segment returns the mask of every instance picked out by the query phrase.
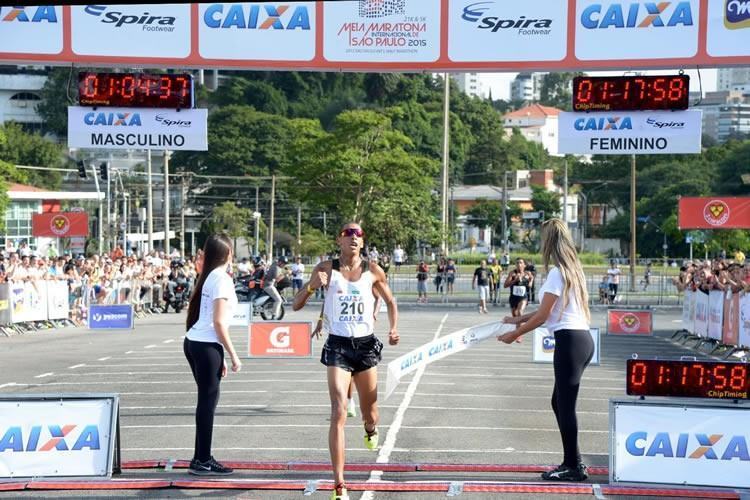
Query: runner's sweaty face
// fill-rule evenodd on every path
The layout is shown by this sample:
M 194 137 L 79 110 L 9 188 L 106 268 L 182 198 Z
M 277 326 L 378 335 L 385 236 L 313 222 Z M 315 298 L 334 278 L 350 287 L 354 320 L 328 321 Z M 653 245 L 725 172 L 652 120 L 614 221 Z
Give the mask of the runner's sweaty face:
M 348 224 L 342 227 L 337 238 L 337 243 L 341 249 L 342 254 L 351 254 L 355 255 L 359 254 L 363 245 L 364 234 L 361 228 L 358 224 Z M 359 232 L 360 236 L 357 236 L 352 229 Z

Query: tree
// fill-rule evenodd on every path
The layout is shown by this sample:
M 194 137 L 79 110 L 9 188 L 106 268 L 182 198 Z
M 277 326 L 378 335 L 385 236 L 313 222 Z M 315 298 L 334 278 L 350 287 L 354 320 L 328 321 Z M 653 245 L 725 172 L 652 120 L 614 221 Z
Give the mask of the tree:
M 227 201 L 214 208 L 210 222 L 210 232 L 215 233 L 224 232 L 234 240 L 235 251 L 238 238 L 245 238 L 247 241 L 250 237 L 249 226 L 249 221 L 252 221 L 252 210 L 248 208 L 241 208 L 231 201 Z
M 572 82 L 573 78 L 584 74 L 579 72 L 577 73 L 564 72 L 560 73 L 547 73 L 543 78 L 540 93 L 540 103 L 544 105 L 549 106 L 568 111 L 572 110 Z
M 561 209 L 560 194 L 547 190 L 541 186 L 532 185 L 532 195 L 531 202 L 534 211 L 544 211 L 545 219 L 548 219 L 559 215 Z
M 419 239 L 425 240 L 424 233 L 434 239 L 436 201 L 432 194 L 438 169 L 436 162 L 411 152 L 413 144 L 402 132 L 394 130 L 391 120 L 383 114 L 373 111 L 358 110 L 343 112 L 337 117 L 330 134 L 309 120 L 292 121 L 293 135 L 296 139 L 291 149 L 291 157 L 296 160 L 288 162 L 284 172 L 298 180 L 289 187 L 290 195 L 309 206 L 320 207 L 339 214 L 340 222 L 353 221 L 364 225 L 370 242 L 382 246 Z
M 38 135 L 25 132 L 20 125 L 11 122 L 0 125 L 0 133 L 4 137 L 0 144 L 0 160 L 16 165 L 22 165 L 42 167 L 61 167 L 63 163 L 63 154 L 61 146 Z M 18 178 L 17 182 L 26 182 L 38 187 L 54 189 L 59 188 L 62 180 L 60 173 L 55 171 L 26 170 L 22 180 Z
M 73 68 L 65 68 L 61 67 L 51 69 L 41 91 L 42 100 L 37 106 L 36 110 L 44 120 L 45 130 L 61 137 L 67 137 L 67 107 L 75 102 L 73 98 L 77 93 L 77 82 L 74 76 L 76 74 Z
M 288 103 L 285 94 L 264 81 L 248 80 L 244 78 L 232 78 L 219 88 L 213 96 L 212 101 L 220 106 L 237 105 L 248 105 L 253 107 L 258 111 L 272 114 L 286 116 L 288 109 Z
M 297 254 L 308 256 L 318 256 L 329 252 L 334 249 L 334 243 L 332 239 L 324 234 L 321 230 L 310 226 L 304 226 L 301 232 L 302 242 L 299 248 L 295 249 Z

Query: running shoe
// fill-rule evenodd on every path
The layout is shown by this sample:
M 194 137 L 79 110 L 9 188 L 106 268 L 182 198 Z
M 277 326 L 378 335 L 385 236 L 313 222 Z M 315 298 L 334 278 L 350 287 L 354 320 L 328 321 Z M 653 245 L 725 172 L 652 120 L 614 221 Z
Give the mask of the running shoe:
M 376 428 L 372 433 L 368 433 L 367 430 L 364 437 L 364 441 L 366 448 L 372 451 L 376 451 L 378 447 L 379 441 L 379 435 Z
M 356 408 L 354 403 L 353 400 L 349 400 L 347 410 L 347 416 L 350 417 L 356 417 Z
M 229 475 L 233 473 L 234 470 L 219 463 L 211 456 L 208 461 L 202 462 L 195 459 L 191 460 L 188 470 L 188 474 L 199 476 L 220 476 Z
M 584 464 L 580 464 L 576 467 L 572 467 L 562 464 L 553 470 L 542 473 L 541 477 L 545 480 L 556 481 L 567 481 L 576 482 L 585 481 L 588 477 L 588 473 L 587 468 Z
M 334 487 L 330 499 L 333 500 L 349 500 L 349 496 L 345 484 L 341 484 Z

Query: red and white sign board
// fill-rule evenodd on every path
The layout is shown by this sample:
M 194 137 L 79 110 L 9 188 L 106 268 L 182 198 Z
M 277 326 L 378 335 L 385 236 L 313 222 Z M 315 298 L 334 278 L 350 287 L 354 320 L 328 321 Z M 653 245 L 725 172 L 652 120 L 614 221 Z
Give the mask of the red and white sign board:
M 84 212 L 56 212 L 52 213 L 33 214 L 32 219 L 32 235 L 35 237 L 82 237 L 88 236 L 88 215 Z
M 442 71 L 500 71 L 626 69 L 676 67 L 709 67 L 750 65 L 749 17 L 746 0 L 684 0 L 664 2 L 605 0 L 535 0 L 526 2 L 461 0 L 353 0 L 198 4 L 145 4 L 0 7 L 0 63 L 34 62 L 67 65 L 229 68 L 335 71 L 341 70 Z
M 607 311 L 607 335 L 653 336 L 653 319 L 652 312 L 648 310 L 619 310 L 611 309 Z
M 683 197 L 679 199 L 678 228 L 683 229 L 750 229 L 750 197 Z
M 250 324 L 249 328 L 248 357 L 298 358 L 312 356 L 312 324 L 308 322 L 260 322 Z

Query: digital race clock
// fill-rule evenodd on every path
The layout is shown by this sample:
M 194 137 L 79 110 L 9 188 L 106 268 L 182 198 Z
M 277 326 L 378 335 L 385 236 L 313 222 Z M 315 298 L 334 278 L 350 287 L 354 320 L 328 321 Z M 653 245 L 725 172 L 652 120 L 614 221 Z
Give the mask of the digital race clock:
M 628 359 L 627 364 L 626 390 L 628 395 L 725 399 L 748 400 L 750 391 L 750 365 L 743 363 L 704 361 L 681 361 Z
M 670 76 L 649 76 L 577 77 L 573 79 L 573 111 L 626 111 L 649 110 L 686 110 L 689 106 L 689 75 L 672 75 Z
M 188 109 L 193 107 L 193 77 L 188 74 L 160 74 L 156 75 L 136 73 L 102 73 L 84 72 L 79 74 L 79 104 L 83 106 L 98 106 Z

